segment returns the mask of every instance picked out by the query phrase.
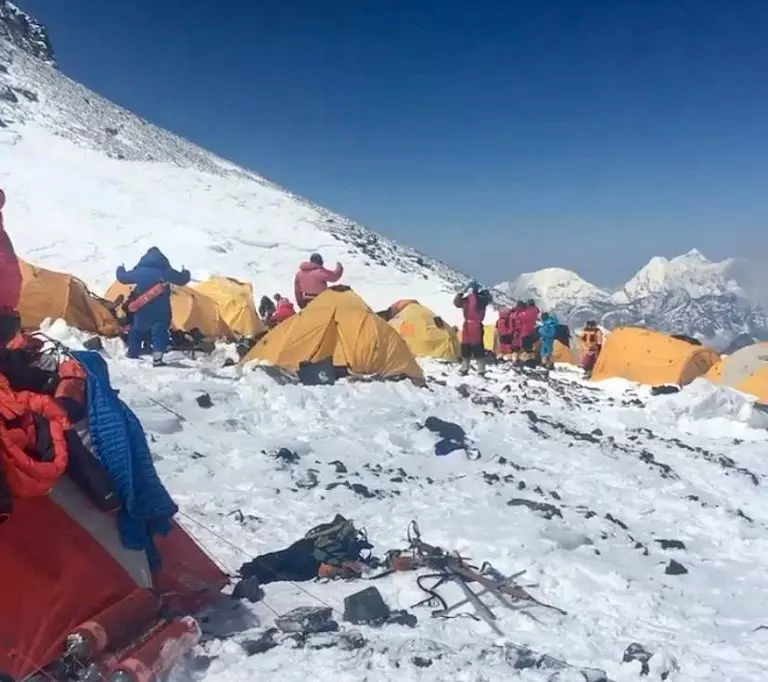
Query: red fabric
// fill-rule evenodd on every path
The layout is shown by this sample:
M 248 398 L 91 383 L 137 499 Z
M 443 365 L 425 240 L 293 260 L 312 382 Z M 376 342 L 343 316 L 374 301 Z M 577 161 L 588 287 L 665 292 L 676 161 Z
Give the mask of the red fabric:
M 508 319 L 508 323 L 511 336 L 512 336 L 511 343 L 513 349 L 520 349 L 522 345 L 522 341 L 520 331 L 520 325 L 519 314 L 522 310 L 518 307 L 511 310 Z
M 132 300 L 130 302 L 127 307 L 129 312 L 135 313 L 149 303 L 167 291 L 168 286 L 164 281 L 156 284 L 143 293 Z
M 459 292 L 454 299 L 454 305 L 462 309 L 465 321 L 463 325 L 461 343 L 467 345 L 483 345 L 483 322 L 486 310 L 485 306 L 480 305 L 479 299 L 477 293 L 473 292 L 466 297 Z
M 25 349 L 33 353 L 39 353 L 43 350 L 44 344 L 43 339 L 26 334 L 20 333 L 12 341 L 7 344 L 7 347 L 12 350 L 16 350 Z
M 598 355 L 598 351 L 593 349 L 594 350 L 585 350 L 582 355 L 581 362 L 581 368 L 587 371 L 591 371 L 594 367 L 596 363 Z
M 153 577 L 154 585 L 166 604 L 190 612 L 195 612 L 212 605 L 218 596 L 220 591 L 228 583 L 228 578 L 204 552 L 191 537 L 176 521 L 171 521 L 171 531 L 166 535 L 153 538 L 162 559 L 162 568 Z
M 502 355 L 506 355 L 512 353 L 512 341 L 511 337 L 512 333 L 512 328 L 510 316 L 512 311 L 505 309 L 500 311 L 496 326 L 498 332 L 499 342 L 499 351 Z
M 294 287 L 296 300 L 301 301 L 307 297 L 314 297 L 323 292 L 327 287 L 329 283 L 333 283 L 339 280 L 343 275 L 344 270 L 342 265 L 338 264 L 334 270 L 330 270 L 308 260 L 307 262 L 302 263 L 295 277 Z
M 530 307 L 527 307 L 519 311 L 517 317 L 519 325 L 519 332 L 521 341 L 530 335 L 535 331 L 538 318 L 540 312 L 538 307 L 534 306 Z
M 274 325 L 281 323 L 295 314 L 295 308 L 289 299 L 283 297 L 278 302 L 275 311 L 271 316 L 270 320 Z
M 603 341 L 602 332 L 598 329 L 585 329 L 581 335 L 581 341 L 583 349 L 581 360 L 581 367 L 587 371 L 591 371 L 596 363 Z
M 0 670 L 20 679 L 51 661 L 63 651 L 65 636 L 77 626 L 136 589 L 136 585 L 122 567 L 91 535 L 48 496 L 16 500 L 13 515 L 2 527 L 0 534 L 0 580 L 4 586 L 0 598 L 3 616 L 0 620 Z
M 2 210 L 5 203 L 5 195 L 0 188 L 0 312 L 17 311 L 19 303 L 22 283 L 22 276 L 18 260 L 12 243 L 4 228 Z
M 0 375 L 0 465 L 3 469 L 9 488 L 15 498 L 36 497 L 48 494 L 67 468 L 68 452 L 65 433 L 71 426 L 65 410 L 50 396 L 24 391 L 13 391 L 4 376 Z M 40 461 L 29 453 L 36 451 L 37 433 L 34 418 L 36 414 L 48 422 L 53 448 L 51 461 Z
M 585 350 L 598 350 L 602 345 L 602 332 L 598 329 L 585 329 L 581 335 L 581 339 L 582 345 Z
M 67 398 L 71 399 L 84 406 L 86 402 L 86 392 L 87 374 L 79 362 L 72 360 L 66 360 L 59 365 L 58 371 L 59 379 L 57 387 L 55 391 L 54 397 L 58 399 Z

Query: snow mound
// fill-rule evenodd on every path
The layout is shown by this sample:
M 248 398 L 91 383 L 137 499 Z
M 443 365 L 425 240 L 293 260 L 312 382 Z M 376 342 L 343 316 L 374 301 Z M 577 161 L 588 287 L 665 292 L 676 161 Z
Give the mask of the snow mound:
M 730 388 L 714 384 L 702 378 L 696 380 L 679 393 L 657 397 L 649 403 L 648 409 L 652 416 L 661 423 L 676 425 L 684 432 L 700 435 L 710 438 L 763 440 L 764 432 L 754 432 L 748 425 L 752 422 L 753 414 L 754 398 Z

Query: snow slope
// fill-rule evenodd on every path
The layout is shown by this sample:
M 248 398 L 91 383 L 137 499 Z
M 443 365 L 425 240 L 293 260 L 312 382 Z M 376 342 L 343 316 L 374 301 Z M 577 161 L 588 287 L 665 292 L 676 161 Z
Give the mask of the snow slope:
M 616 380 L 594 388 L 563 369 L 547 380 L 494 367 L 487 382 L 460 379 L 446 366 L 426 362 L 430 389 L 418 389 L 407 383 L 343 383 L 321 388 L 277 384 L 258 368 L 222 368 L 222 355 L 156 371 L 124 359 L 120 342 L 107 343 L 113 381 L 141 417 L 153 443 L 158 469 L 182 508 L 180 519 L 231 573 L 256 554 L 281 549 L 339 511 L 366 528 L 378 554 L 404 546 L 407 522 L 416 518 L 426 540 L 508 572 L 524 569 L 534 597 L 566 610 L 567 616 L 539 609 L 526 614 L 497 611 L 505 638 L 497 638 L 482 621 L 431 619 L 428 607 L 411 610 L 420 620 L 415 630 L 393 625 L 377 629 L 356 626 L 368 642 L 358 651 L 283 646 L 249 657 L 242 647 L 273 625 L 275 616 L 298 606 L 331 606 L 340 620 L 345 597 L 372 584 L 364 581 L 267 584 L 265 602 L 211 614 L 205 627 L 212 636 L 199 648 L 206 665 L 181 671 L 176 679 L 199 682 L 234 682 L 258 679 L 314 680 L 528 680 L 588 680 L 576 671 L 513 670 L 515 659 L 504 646 L 512 642 L 581 668 L 600 668 L 615 682 L 644 680 L 752 682 L 768 678 L 765 626 L 768 519 L 763 490 L 768 472 L 768 435 L 747 426 L 752 403 L 741 394 L 699 381 L 681 394 L 651 398 L 647 391 Z M 460 424 L 483 456 L 471 462 L 460 450 L 442 458 L 434 455 L 435 436 L 419 426 L 431 415 Z M 424 597 L 409 572 L 374 582 L 392 608 L 407 608 Z M 650 677 L 642 677 L 640 663 L 621 663 L 624 650 L 635 641 L 651 652 Z M 57 324 L 49 333 L 75 346 L 79 335 Z M 296 451 L 299 460 L 289 464 L 274 455 L 281 447 Z M 202 391 L 210 394 L 214 406 L 203 411 L 194 400 Z M 688 572 L 679 576 L 665 573 L 674 559 Z M 542 505 L 539 511 L 526 508 L 520 500 Z
M 228 347 L 198 361 L 175 357 L 180 366 L 157 369 L 125 359 L 121 342 L 109 341 L 105 346 L 114 385 L 144 421 L 160 473 L 181 507 L 180 519 L 230 573 L 258 553 L 281 549 L 339 511 L 367 529 L 378 554 L 404 546 L 406 524 L 416 518 L 427 541 L 492 564 L 506 573 L 524 569 L 533 595 L 566 611 L 497 612 L 504 639 L 470 618 L 432 619 L 428 608 L 414 609 L 418 627 L 359 628 L 367 643 L 359 650 L 321 649 L 317 640 L 248 657 L 242 646 L 272 626 L 276 615 L 298 606 L 331 605 L 339 618 L 344 598 L 371 583 L 345 582 L 267 585 L 263 603 L 223 606 L 207 616 L 198 659 L 174 677 L 185 682 L 244 682 L 256 679 L 381 682 L 385 680 L 580 682 L 591 679 L 578 669 L 602 668 L 614 682 L 649 680 L 751 682 L 768 678 L 765 625 L 768 518 L 762 490 L 768 470 L 768 435 L 751 427 L 754 407 L 744 395 L 698 382 L 679 395 L 651 398 L 645 390 L 616 381 L 590 387 L 563 370 L 548 379 L 492 367 L 488 381 L 458 379 L 448 366 L 424 363 L 431 382 L 425 390 L 406 383 L 342 383 L 320 388 L 278 384 L 260 368 L 224 367 Z M 20 49 L 0 39 L 0 183 L 8 189 L 7 225 L 23 256 L 40 264 L 77 273 L 99 291 L 111 282 L 115 264 L 132 262 L 152 243 L 200 277 L 220 273 L 253 280 L 260 294 L 288 289 L 296 263 L 313 249 L 346 262 L 349 281 L 377 308 L 404 296 L 416 296 L 448 318 L 452 289 L 465 279 L 442 265 L 303 200 L 260 177 L 217 158 L 113 106 Z M 434 455 L 435 436 L 420 427 L 429 415 L 460 423 L 483 456 L 472 462 L 460 450 L 442 458 Z M 412 574 L 398 574 L 375 582 L 393 608 L 406 608 L 423 597 Z M 528 666 L 508 645 L 512 642 L 576 666 L 558 671 Z M 647 678 L 639 662 L 621 663 L 624 650 L 635 641 L 653 653 Z M 45 331 L 75 348 L 83 340 L 79 334 L 57 322 Z M 281 447 L 295 450 L 299 460 L 291 463 L 274 456 Z M 208 392 L 213 406 L 203 411 L 194 398 Z M 668 575 L 675 559 L 688 573 Z
M 177 266 L 186 265 L 199 280 L 215 273 L 252 280 L 259 294 L 292 293 L 293 274 L 300 262 L 317 250 L 331 263 L 339 259 L 346 267 L 345 279 L 377 310 L 401 298 L 418 298 L 448 320 L 457 323 L 457 311 L 450 305 L 453 292 L 467 277 L 413 250 L 389 240 L 294 195 L 263 178 L 219 158 L 123 110 L 60 74 L 56 69 L 0 39 L 0 184 L 8 190 L 7 225 L 22 256 L 43 266 L 70 271 L 85 280 L 96 292 L 103 292 L 113 281 L 115 267 L 121 263 L 131 266 L 153 243 L 163 249 Z

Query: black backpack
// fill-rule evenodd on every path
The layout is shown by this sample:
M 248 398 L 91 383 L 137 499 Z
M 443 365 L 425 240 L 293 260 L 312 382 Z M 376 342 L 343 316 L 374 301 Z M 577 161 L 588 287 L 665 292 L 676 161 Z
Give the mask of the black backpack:
M 339 565 L 346 561 L 356 561 L 360 559 L 361 552 L 372 549 L 372 545 L 368 541 L 365 533 L 356 529 L 353 523 L 341 515 L 337 515 L 332 522 L 320 525 L 312 529 L 305 535 L 305 539 L 312 540 L 315 548 L 313 553 L 316 559 L 324 564 Z

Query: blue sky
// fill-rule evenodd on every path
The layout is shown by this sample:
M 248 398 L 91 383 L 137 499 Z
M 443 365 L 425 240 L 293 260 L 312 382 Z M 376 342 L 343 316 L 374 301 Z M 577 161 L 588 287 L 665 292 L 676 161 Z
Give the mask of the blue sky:
M 17 0 L 48 27 L 63 72 L 127 108 L 304 195 L 491 282 L 550 265 L 571 268 L 598 284 L 620 284 L 653 255 L 673 256 L 696 246 L 709 257 L 768 256 L 768 7 L 763 0 L 606 0 L 518 2 L 513 0 L 122 0 Z

